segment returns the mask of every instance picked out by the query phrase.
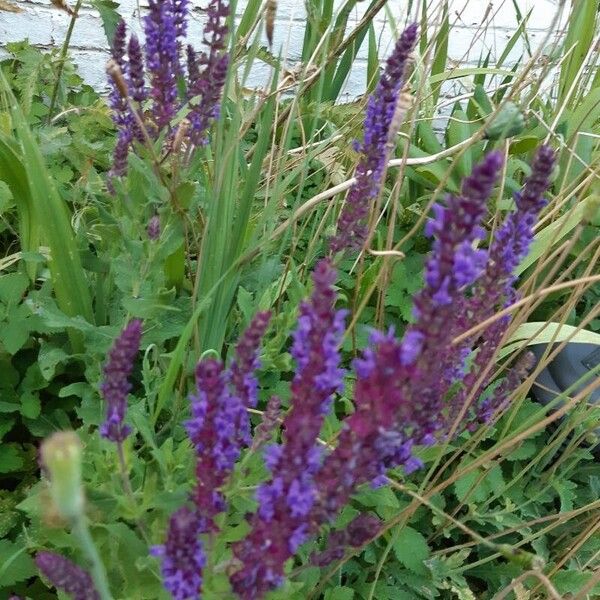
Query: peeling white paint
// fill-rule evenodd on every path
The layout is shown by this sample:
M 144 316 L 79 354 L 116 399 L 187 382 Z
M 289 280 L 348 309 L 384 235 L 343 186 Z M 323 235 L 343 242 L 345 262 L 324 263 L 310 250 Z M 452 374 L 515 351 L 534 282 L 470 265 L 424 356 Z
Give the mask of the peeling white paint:
M 490 52 L 492 65 L 517 27 L 517 19 L 512 0 L 450 0 L 450 19 L 453 26 L 449 41 L 449 57 L 458 64 L 473 64 Z M 66 34 L 70 18 L 65 12 L 54 7 L 49 0 L 23 0 L 17 4 L 24 10 L 20 13 L 0 12 L 0 47 L 7 42 L 29 39 L 31 43 L 44 48 L 60 46 Z M 71 44 L 71 53 L 86 81 L 100 91 L 106 88 L 105 66 L 107 55 L 107 44 L 99 16 L 95 11 L 83 8 L 75 27 Z M 292 62 L 298 59 L 303 40 L 305 15 L 304 4 L 301 0 L 279 0 L 274 45 L 276 53 L 280 50 Z M 549 0 L 518 0 L 522 13 L 527 14 L 531 9 L 528 30 L 532 51 L 536 48 L 551 25 L 557 6 L 556 2 Z M 357 60 L 345 88 L 347 94 L 354 95 L 363 92 L 366 80 L 366 63 L 367 51 L 365 42 L 359 52 Z M 376 21 L 381 56 L 385 56 L 393 44 L 394 35 L 385 11 L 381 11 Z M 121 0 L 119 9 L 133 29 L 139 32 L 141 28 L 138 0 Z M 200 43 L 206 0 L 193 2 L 194 8 L 190 30 L 190 38 Z M 399 24 L 406 23 L 406 0 L 388 0 L 389 12 Z M 266 65 L 257 64 L 248 83 L 252 85 L 261 85 L 268 81 L 269 69 Z M 349 27 L 355 26 L 370 3 L 364 0 L 358 3 L 351 16 Z M 527 50 L 519 41 L 506 59 L 505 65 L 514 64 Z M 247 0 L 238 0 L 238 14 L 242 12 Z M 491 26 L 485 30 L 479 26 L 487 17 Z M 339 7 L 343 0 L 335 0 Z

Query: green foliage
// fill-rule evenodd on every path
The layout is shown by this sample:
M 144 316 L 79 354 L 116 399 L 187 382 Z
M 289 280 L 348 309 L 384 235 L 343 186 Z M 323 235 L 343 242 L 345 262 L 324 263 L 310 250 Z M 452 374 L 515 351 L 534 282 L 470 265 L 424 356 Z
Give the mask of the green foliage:
M 354 30 L 348 27 L 359 1 L 349 0 L 337 12 L 332 1 L 309 0 L 302 59 L 296 73 L 285 72 L 285 62 L 260 45 L 260 2 L 249 2 L 234 33 L 231 47 L 240 70 L 230 69 L 222 113 L 209 144 L 188 163 L 168 154 L 158 165 L 153 156 L 163 141 L 130 155 L 128 174 L 110 194 L 105 183 L 115 137 L 106 101 L 82 81 L 68 60 L 57 83 L 60 56 L 22 43 L 7 46 L 10 57 L 0 63 L 2 82 L 0 110 L 0 499 L 0 599 L 13 594 L 43 600 L 58 596 L 38 577 L 31 556 L 47 548 L 84 563 L 75 535 L 54 513 L 36 461 L 40 440 L 57 430 L 76 429 L 84 445 L 83 468 L 90 531 L 115 598 L 167 599 L 150 546 L 162 542 L 168 516 L 184 502 L 193 482 L 192 451 L 183 428 L 195 363 L 206 351 L 226 357 L 257 309 L 274 311 L 261 358 L 259 414 L 274 393 L 286 409 L 293 366 L 288 340 L 316 258 L 326 253 L 325 240 L 335 224 L 339 196 L 313 204 L 314 196 L 350 178 L 357 159 L 350 142 L 361 135 L 364 101 L 340 103 L 342 88 L 364 44 L 367 51 L 368 88 L 373 89 L 378 77 L 378 28 L 385 1 L 373 0 Z M 499 360 L 526 346 L 538 324 L 553 323 L 539 339 L 555 339 L 556 322 L 569 324 L 561 339 L 582 328 L 600 332 L 598 285 L 545 291 L 552 283 L 593 276 L 597 271 L 598 204 L 599 124 L 600 79 L 581 67 L 594 62 L 594 2 L 575 2 L 564 48 L 574 48 L 561 64 L 558 98 L 545 97 L 532 77 L 524 86 L 513 84 L 532 67 L 523 61 L 509 69 L 504 63 L 517 41 L 528 45 L 526 15 L 494 65 L 484 56 L 477 67 L 451 69 L 447 51 L 453 16 L 443 1 L 438 30 L 422 32 L 422 53 L 432 48 L 429 67 L 417 60 L 411 86 L 419 105 L 402 128 L 386 178 L 370 253 L 340 263 L 339 303 L 350 308 L 355 321 L 343 344 L 346 365 L 366 343 L 369 326 L 394 327 L 400 335 L 412 318 L 413 297 L 421 287 L 429 241 L 421 231 L 432 198 L 457 191 L 462 177 L 491 149 L 503 149 L 507 156 L 504 184 L 489 209 L 489 232 L 513 205 L 512 194 L 520 188 L 531 152 L 547 135 L 559 137 L 562 150 L 546 218 L 539 227 L 532 252 L 519 268 L 524 295 L 540 289 L 540 297 L 518 317 L 531 322 L 518 330 Z M 546 412 L 521 393 L 494 426 L 420 452 L 426 468 L 408 477 L 392 472 L 393 486 L 361 489 L 332 526 L 341 529 L 362 511 L 376 514 L 385 526 L 375 540 L 325 569 L 310 565 L 310 552 L 326 545 L 327 532 L 303 546 L 289 566 L 289 581 L 269 596 L 271 600 L 491 599 L 533 564 L 540 565 L 560 594 L 577 594 L 598 570 L 600 466 L 588 443 L 600 409 L 581 402 L 562 419 L 545 425 Z M 136 365 L 127 419 L 136 433 L 124 444 L 124 460 L 132 491 L 124 484 L 114 446 L 97 435 L 104 413 L 98 388 L 106 352 L 127 318 L 144 319 L 144 352 Z M 232 509 L 221 517 L 222 535 L 211 543 L 204 598 L 214 600 L 232 597 L 226 575 L 232 566 L 229 544 L 248 532 L 244 515 L 256 509 L 253 491 L 267 474 L 259 452 L 246 453 L 226 493 Z M 272 67 L 273 81 L 269 94 L 252 93 L 244 84 L 250 68 L 260 61 Z M 343 417 L 352 412 L 351 380 L 321 434 L 333 444 Z M 450 120 L 433 123 L 450 82 L 457 82 L 470 93 L 452 100 Z M 93 0 L 109 40 L 117 23 L 117 2 Z M 282 76 L 298 77 L 295 98 L 289 98 L 277 87 Z M 146 225 L 154 214 L 161 219 L 159 240 L 148 240 Z M 534 577 L 524 580 L 524 590 L 533 591 L 539 583 Z M 426 2 L 421 4 L 424 23 L 430 18 Z M 550 56 L 549 69 L 562 57 Z M 49 115 L 55 88 L 57 105 Z

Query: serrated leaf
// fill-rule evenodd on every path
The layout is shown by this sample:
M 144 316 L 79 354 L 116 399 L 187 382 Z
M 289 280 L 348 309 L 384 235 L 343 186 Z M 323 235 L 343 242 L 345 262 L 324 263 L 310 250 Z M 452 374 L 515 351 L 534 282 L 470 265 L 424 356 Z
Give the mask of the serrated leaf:
M 11 273 L 0 277 L 0 301 L 7 305 L 11 304 L 20 303 L 24 293 L 28 287 L 29 283 L 27 276 L 21 273 Z
M 0 581 L 3 588 L 7 587 L 28 579 L 36 574 L 37 570 L 33 561 L 27 553 L 27 548 L 21 543 L 4 539 L 0 541 Z
M 529 458 L 535 454 L 537 450 L 537 444 L 532 440 L 524 440 L 521 444 L 506 456 L 506 460 L 511 461 L 524 460 Z
M 567 512 L 573 510 L 574 505 L 573 502 L 576 497 L 577 484 L 571 481 L 565 480 L 555 480 L 553 484 L 554 489 L 556 490 L 559 496 L 561 505 L 561 512 Z
M 503 489 L 505 484 L 501 468 L 497 464 L 484 473 L 483 469 L 477 469 L 464 475 L 455 482 L 454 487 L 457 498 L 462 502 L 482 502 L 488 498 L 492 493 L 499 494 Z
M 354 597 L 354 589 L 344 586 L 340 586 L 333 589 L 328 590 L 324 595 L 324 600 L 352 600 Z
M 19 471 L 23 466 L 23 460 L 22 453 L 15 444 L 2 444 L 0 447 L 0 473 L 9 473 Z
M 62 363 L 65 362 L 69 355 L 65 352 L 63 348 L 49 344 L 42 344 L 38 357 L 38 364 L 43 377 L 46 381 L 50 381 L 54 377 L 57 366 Z
M 39 394 L 27 391 L 21 395 L 21 414 L 25 417 L 29 419 L 35 419 L 39 417 L 41 410 L 41 404 Z
M 100 15 L 105 33 L 108 43 L 112 46 L 117 25 L 121 19 L 121 17 L 117 10 L 119 6 L 119 3 L 109 0 L 91 0 L 93 5 L 98 11 Z
M 429 556 L 430 550 L 425 538 L 421 533 L 409 526 L 404 526 L 396 536 L 393 542 L 393 549 L 397 559 L 402 564 L 408 569 L 417 574 L 423 574 L 427 572 L 425 561 Z
M 563 570 L 555 574 L 552 578 L 552 584 L 556 587 L 558 592 L 562 595 L 578 593 L 588 582 L 593 575 L 591 572 L 579 570 Z M 600 593 L 600 583 L 588 592 L 587 598 L 597 597 L 596 594 Z

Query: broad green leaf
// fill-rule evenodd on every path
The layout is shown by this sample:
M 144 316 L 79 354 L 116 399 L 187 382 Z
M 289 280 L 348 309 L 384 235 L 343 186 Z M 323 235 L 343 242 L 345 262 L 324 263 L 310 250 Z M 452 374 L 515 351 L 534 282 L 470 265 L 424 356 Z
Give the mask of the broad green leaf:
M 28 278 L 23 273 L 11 273 L 6 275 L 0 276 L 0 301 L 7 305 L 19 303 L 22 299 L 23 295 L 27 289 L 29 284 Z
M 340 586 L 326 591 L 324 595 L 324 600 L 353 600 L 355 596 L 354 591 L 352 588 L 344 586 Z
M 110 46 L 112 46 L 117 25 L 121 19 L 119 12 L 118 14 L 119 3 L 111 0 L 91 0 L 92 5 L 97 9 L 100 15 L 107 40 Z
M 569 570 L 562 570 L 556 573 L 551 579 L 553 584 L 562 595 L 577 594 L 589 581 L 594 576 L 593 572 L 575 569 Z M 600 582 L 588 592 L 587 598 L 597 597 L 596 594 L 600 594 Z
M 0 445 L 0 473 L 9 473 L 20 470 L 24 465 L 22 454 L 16 444 L 5 444 Z
M 26 580 L 34 576 L 37 572 L 34 562 L 28 554 L 26 546 L 18 542 L 12 542 L 6 538 L 0 541 L 0 584 L 4 589 L 15 584 Z
M 425 561 L 429 556 L 430 551 L 425 537 L 417 530 L 408 526 L 404 526 L 398 533 L 394 535 L 393 546 L 394 553 L 399 562 L 408 569 L 417 574 L 423 574 L 427 572 Z

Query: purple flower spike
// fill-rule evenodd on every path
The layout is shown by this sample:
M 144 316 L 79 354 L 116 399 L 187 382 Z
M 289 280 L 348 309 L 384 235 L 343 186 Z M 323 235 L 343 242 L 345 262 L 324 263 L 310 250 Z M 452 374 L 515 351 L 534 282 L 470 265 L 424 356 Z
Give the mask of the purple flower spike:
M 239 396 L 246 407 L 255 407 L 257 402 L 257 382 L 254 373 L 260 366 L 258 354 L 260 344 L 270 321 L 271 315 L 269 311 L 256 313 L 249 326 L 240 339 L 236 347 L 234 360 L 230 367 L 232 383 L 238 396 Z
M 521 192 L 515 194 L 516 211 L 509 213 L 498 229 L 489 249 L 489 259 L 484 274 L 473 290 L 473 294 L 464 311 L 463 330 L 469 328 L 469 323 L 484 321 L 496 312 L 517 299 L 517 294 L 514 288 L 515 276 L 513 272 L 527 254 L 533 239 L 533 226 L 545 204 L 544 195 L 549 186 L 555 162 L 554 151 L 548 146 L 541 146 L 536 153 L 532 166 L 531 176 L 527 178 Z M 456 402 L 457 406 L 462 406 L 469 397 L 478 398 L 489 383 L 493 372 L 489 373 L 476 388 L 476 384 L 484 368 L 490 363 L 510 324 L 510 317 L 506 316 L 493 322 L 480 336 L 477 353 L 472 368 L 463 381 L 463 387 Z M 477 422 L 488 419 L 493 410 L 477 409 L 472 417 Z M 465 347 L 473 346 L 478 340 L 465 340 Z M 497 406 L 501 405 L 502 401 L 497 399 L 491 403 Z
M 229 57 L 225 50 L 228 32 L 227 19 L 230 13 L 228 2 L 224 0 L 211 0 L 206 10 L 207 20 L 203 34 L 203 41 L 207 49 L 197 55 L 190 46 L 187 50 L 187 56 L 189 83 L 189 95 L 191 111 L 188 117 L 191 124 L 191 141 L 198 146 L 207 142 L 206 133 L 213 120 L 219 116 L 219 105 L 229 63 Z
M 199 513 L 206 521 L 207 529 L 214 529 L 213 517 L 225 509 L 224 497 L 218 490 L 226 481 L 240 453 L 241 445 L 238 429 L 238 424 L 247 418 L 246 409 L 239 398 L 229 390 L 229 374 L 225 371 L 221 361 L 210 358 L 199 361 L 196 371 L 197 393 L 190 397 L 192 408 L 192 417 L 186 424 L 188 435 L 196 450 L 197 456 L 196 470 L 197 484 L 193 494 L 193 500 Z
M 199 538 L 202 528 L 200 519 L 193 511 L 186 507 L 182 507 L 173 514 L 169 523 L 167 539 L 163 546 L 152 547 L 151 554 L 161 559 L 161 572 L 164 586 L 170 593 L 174 600 L 201 600 L 202 573 L 206 560 L 202 543 Z
M 187 30 L 189 11 L 189 0 L 172 0 L 173 4 L 173 10 L 176 32 L 178 38 L 185 38 L 187 34 Z
M 106 419 L 100 430 L 102 436 L 114 442 L 121 443 L 130 433 L 130 428 L 123 423 L 127 405 L 127 396 L 131 388 L 129 380 L 132 371 L 135 358 L 139 350 L 142 332 L 142 320 L 134 319 L 125 327 L 109 352 L 109 357 L 104 369 L 104 379 L 100 389 L 107 406 L 107 414 Z
M 113 121 L 118 129 L 118 135 L 113 158 L 113 165 L 109 174 L 109 180 L 122 175 L 126 172 L 128 151 L 134 136 L 134 122 L 126 99 L 113 77 L 109 77 L 111 90 L 109 101 L 112 111 Z M 125 23 L 122 19 L 117 26 L 112 46 L 112 57 L 125 80 L 128 70 L 128 64 L 126 60 L 127 37 L 127 28 Z
M 339 233 L 330 240 L 330 247 L 333 252 L 355 249 L 361 247 L 367 236 L 366 220 L 373 200 L 378 196 L 387 159 L 386 149 L 400 91 L 405 82 L 407 63 L 417 39 L 418 26 L 412 23 L 400 36 L 392 54 L 388 59 L 385 69 L 374 92 L 368 101 L 364 126 L 364 141 L 357 146 L 362 155 L 355 174 L 356 182 L 350 190 L 343 209 L 338 219 L 337 227 Z
M 246 408 L 256 408 L 257 400 L 258 383 L 255 372 L 261 365 L 258 357 L 259 347 L 272 315 L 267 311 L 257 313 L 237 344 L 234 359 L 229 369 L 231 382 L 234 393 L 239 399 L 242 406 Z M 236 424 L 239 440 L 247 447 L 251 444 L 250 422 L 246 410 L 239 412 L 240 419 Z
M 67 594 L 74 600 L 100 600 L 100 596 L 96 590 L 91 577 L 88 572 L 61 555 L 50 552 L 42 551 L 37 554 L 35 558 L 35 563 L 42 574 L 53 586 Z
M 143 57 L 139 41 L 136 35 L 132 35 L 130 39 L 128 47 L 129 67 L 129 90 L 134 101 L 141 103 L 145 101 L 147 97 L 147 92 L 145 84 L 145 79 Z
M 419 358 L 414 362 L 425 397 L 442 399 L 454 381 L 457 370 L 457 357 L 465 358 L 461 348 L 455 348 L 451 341 L 463 331 L 464 323 L 462 317 L 468 303 L 465 291 L 483 275 L 487 258 L 487 251 L 475 247 L 484 236 L 482 223 L 487 210 L 487 202 L 502 167 L 503 159 L 499 153 L 491 152 L 473 169 L 472 174 L 463 181 L 460 195 L 447 197 L 446 206 L 434 206 L 434 218 L 428 223 L 428 233 L 435 236 L 432 251 L 425 267 L 425 287 L 416 297 L 414 303 L 417 322 L 408 331 L 403 342 L 403 347 L 415 345 L 412 338 L 418 331 L 422 339 Z M 435 369 L 430 361 L 435 357 Z
M 313 274 L 314 290 L 309 301 L 302 304 L 291 351 L 298 367 L 291 386 L 291 409 L 284 419 L 285 441 L 281 446 L 273 445 L 266 448 L 266 459 L 272 474 L 271 480 L 259 487 L 257 494 L 260 506 L 252 521 L 252 529 L 246 539 L 233 545 L 234 556 L 244 565 L 231 579 L 234 591 L 244 600 L 260 599 L 269 590 L 281 584 L 285 562 L 305 540 L 309 532 L 308 517 L 317 498 L 315 476 L 321 467 L 322 455 L 317 439 L 334 393 L 340 390 L 343 379 L 338 348 L 344 329 L 344 311 L 336 311 L 334 307 L 336 296 L 333 286 L 337 274 L 328 260 L 322 260 L 316 266 Z
M 284 563 L 324 524 L 330 523 L 362 484 L 384 485 L 389 469 L 401 467 L 406 476 L 423 466 L 415 448 L 431 445 L 448 434 L 448 425 L 463 409 L 467 391 L 481 392 L 474 383 L 493 357 L 510 319 L 498 319 L 481 335 L 454 343 L 470 324 L 484 319 L 515 297 L 514 270 L 530 246 L 533 225 L 544 203 L 543 195 L 552 174 L 554 158 L 550 149 L 540 148 L 522 192 L 516 196 L 517 209 L 505 219 L 487 251 L 482 249 L 486 237 L 482 224 L 487 211 L 487 202 L 502 168 L 502 155 L 490 152 L 464 181 L 459 195 L 434 208 L 426 233 L 434 238 L 432 252 L 426 265 L 425 286 L 415 299 L 415 323 L 408 328 L 401 342 L 392 331 L 372 333 L 368 347 L 355 362 L 354 412 L 344 419 L 334 450 L 328 452 L 316 443 L 327 409 L 342 380 L 338 348 L 343 329 L 343 314 L 334 310 L 335 295 L 332 287 L 336 276 L 328 261 L 320 261 L 314 272 L 315 289 L 309 301 L 302 304 L 291 350 L 297 368 L 291 386 L 291 407 L 284 419 L 283 443 L 264 447 L 264 462 L 272 476 L 257 489 L 258 509 L 250 521 L 251 529 L 246 538 L 233 544 L 233 554 L 242 567 L 230 577 L 233 590 L 243 600 L 257 600 L 282 582 Z M 457 430 L 473 429 L 481 422 L 488 422 L 503 408 L 531 365 L 527 355 L 518 361 L 487 399 L 467 413 Z M 367 517 L 331 534 L 329 549 L 311 556 L 312 563 L 322 566 L 343 557 L 345 547 L 363 544 L 378 533 L 378 520 Z M 474 353 L 470 369 L 467 360 Z
M 181 72 L 177 39 L 178 33 L 172 0 L 149 0 L 149 13 L 144 19 L 144 27 L 146 39 L 146 61 L 151 83 L 152 108 L 154 121 L 159 130 L 168 125 L 178 109 L 177 102 L 177 77 Z

